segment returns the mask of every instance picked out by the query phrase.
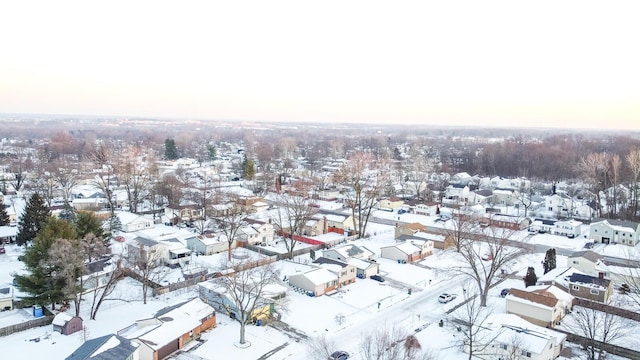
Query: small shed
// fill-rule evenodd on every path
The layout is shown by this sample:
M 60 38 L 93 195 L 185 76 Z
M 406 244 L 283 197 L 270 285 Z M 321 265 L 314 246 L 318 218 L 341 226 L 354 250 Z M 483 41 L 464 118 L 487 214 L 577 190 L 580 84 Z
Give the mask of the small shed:
M 66 313 L 58 313 L 54 318 L 52 323 L 53 327 L 53 331 L 56 331 L 64 335 L 69 335 L 82 330 L 83 326 L 83 319 L 77 316 L 72 316 Z

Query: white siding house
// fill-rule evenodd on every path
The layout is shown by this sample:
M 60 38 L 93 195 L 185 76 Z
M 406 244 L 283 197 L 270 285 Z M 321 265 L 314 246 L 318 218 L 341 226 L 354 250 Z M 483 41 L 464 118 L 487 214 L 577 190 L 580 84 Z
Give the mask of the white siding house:
M 640 230 L 640 225 L 637 223 L 627 221 L 609 220 L 601 220 L 590 224 L 590 238 L 597 242 L 608 244 L 620 244 L 634 246 L 638 243 Z

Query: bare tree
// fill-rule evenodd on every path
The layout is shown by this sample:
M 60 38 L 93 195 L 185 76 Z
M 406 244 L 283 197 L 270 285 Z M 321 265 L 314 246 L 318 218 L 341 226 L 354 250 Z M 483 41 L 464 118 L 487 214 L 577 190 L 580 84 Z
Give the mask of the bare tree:
M 322 334 L 321 336 L 310 338 L 307 344 L 308 349 L 307 354 L 307 358 L 313 360 L 324 360 L 328 359 L 336 347 L 335 342 L 328 339 L 326 335 Z
M 580 160 L 577 165 L 576 170 L 583 178 L 596 198 L 598 216 L 602 218 L 602 205 L 600 193 L 604 191 L 607 187 L 610 162 L 609 161 L 609 155 L 605 153 L 590 153 L 587 157 Z
M 471 214 L 460 212 L 454 214 L 450 220 L 446 220 L 444 225 L 444 230 L 447 236 L 453 241 L 457 252 L 460 252 L 464 244 L 471 241 L 474 236 L 474 232 L 478 227 L 479 218 Z
M 353 220 L 353 229 L 356 230 L 358 237 L 361 238 L 366 235 L 366 228 L 373 209 L 378 200 L 379 186 L 384 183 L 378 179 L 378 172 L 384 172 L 384 169 L 373 170 L 373 159 L 370 153 L 360 152 L 352 156 L 348 163 L 341 167 L 335 175 L 337 183 L 343 184 L 344 189 L 344 193 L 347 204 L 351 209 Z
M 633 149 L 626 157 L 626 161 L 627 165 L 630 170 L 631 174 L 631 189 L 633 213 L 634 218 L 638 216 L 638 196 L 640 176 L 640 149 Z
M 68 203 L 71 198 L 71 193 L 73 189 L 78 183 L 78 178 L 76 174 L 72 170 L 70 167 L 70 164 L 61 164 L 54 172 L 53 176 L 58 185 L 59 188 L 62 193 L 65 203 Z
M 127 194 L 129 206 L 129 211 L 133 213 L 137 213 L 140 204 L 146 195 L 147 191 L 150 186 L 151 180 L 151 175 L 142 160 L 142 149 L 131 145 L 126 151 L 117 164 L 118 168 L 117 173 L 118 181 L 124 188 Z
M 363 334 L 359 343 L 360 357 L 365 360 L 423 360 L 434 359 L 431 354 L 422 350 L 422 347 L 417 339 L 412 335 L 408 335 L 406 331 L 397 326 L 389 327 L 383 326 L 369 333 Z
M 220 198 L 221 205 L 226 206 L 226 209 L 217 216 L 213 217 L 212 219 L 216 224 L 221 232 L 225 235 L 228 245 L 228 260 L 231 261 L 232 248 L 237 239 L 238 232 L 242 226 L 246 225 L 246 219 L 248 215 L 234 200 L 232 195 L 224 195 Z
M 276 200 L 277 210 L 273 213 L 271 218 L 273 223 L 280 235 L 286 238 L 284 242 L 288 253 L 288 258 L 292 259 L 293 255 L 294 249 L 298 241 L 298 237 L 302 236 L 306 222 L 317 212 L 316 208 L 311 206 L 309 201 L 302 196 L 297 196 L 286 194 L 279 194 Z
M 157 284 L 160 280 L 166 276 L 167 270 L 165 266 L 162 254 L 162 249 L 154 247 L 146 247 L 141 243 L 137 247 L 131 246 L 129 248 L 127 261 L 129 269 L 141 284 L 142 290 L 143 303 L 146 304 L 147 302 L 149 288 L 155 286 L 152 284 Z
M 588 360 L 604 360 L 607 356 L 602 344 L 610 344 L 628 335 L 632 328 L 627 319 L 618 316 L 610 313 L 592 308 L 579 307 L 575 307 L 571 315 L 571 321 L 576 326 L 572 326 L 583 339 L 582 346 Z
M 611 190 L 606 193 L 610 196 L 607 200 L 608 211 L 611 216 L 615 216 L 618 212 L 619 198 L 617 186 L 618 186 L 620 179 L 620 174 L 622 166 L 622 161 L 617 154 L 614 154 L 609 157 L 610 164 L 609 166 L 610 170 L 608 175 L 611 186 Z
M 110 148 L 103 144 L 96 148 L 93 154 L 92 153 L 94 163 L 98 166 L 98 172 L 94 179 L 93 184 L 102 191 L 105 197 L 112 217 L 114 215 L 116 206 L 116 200 L 113 194 L 113 190 L 116 184 L 114 183 L 116 179 L 116 171 L 115 167 L 116 163 L 116 157 L 113 146 Z
M 479 294 L 471 290 L 464 292 L 464 300 L 463 305 L 452 314 L 452 321 L 450 325 L 452 331 L 456 331 L 461 335 L 460 344 L 468 354 L 468 359 L 471 360 L 476 357 L 491 356 L 496 356 L 495 352 L 491 346 L 496 338 L 501 333 L 494 331 L 488 325 L 488 320 L 493 310 L 485 306 L 480 306 L 478 300 Z
M 119 279 L 123 276 L 122 261 L 123 261 L 122 254 L 116 258 L 115 264 L 112 264 L 113 268 L 103 285 L 95 288 L 91 291 L 92 295 L 91 300 L 90 319 L 95 320 L 98 312 L 101 306 L 108 296 L 112 294 L 116 286 Z
M 463 242 L 460 252 L 466 264 L 457 270 L 470 277 L 476 283 L 480 299 L 480 306 L 487 306 L 487 300 L 488 292 L 496 277 L 504 266 L 524 253 L 523 249 L 507 246 L 509 238 L 514 231 L 494 226 L 489 226 L 472 235 L 472 241 Z
M 218 307 L 223 306 L 228 308 L 230 312 L 232 311 L 236 319 L 240 324 L 240 334 L 239 344 L 246 344 L 246 339 L 245 330 L 247 325 L 253 322 L 258 317 L 263 316 L 266 308 L 269 308 L 272 301 L 268 299 L 270 285 L 279 283 L 280 275 L 278 271 L 271 263 L 266 265 L 256 266 L 258 264 L 251 264 L 248 259 L 240 259 L 232 258 L 232 260 L 222 264 L 222 268 L 235 270 L 232 274 L 218 278 L 215 283 L 221 287 Z

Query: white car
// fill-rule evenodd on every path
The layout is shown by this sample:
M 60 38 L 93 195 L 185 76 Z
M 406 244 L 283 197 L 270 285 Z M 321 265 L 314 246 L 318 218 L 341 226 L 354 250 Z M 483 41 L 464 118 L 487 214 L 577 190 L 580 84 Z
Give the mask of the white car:
M 447 303 L 455 299 L 456 297 L 456 295 L 452 294 L 444 293 L 439 296 L 438 301 L 441 303 Z

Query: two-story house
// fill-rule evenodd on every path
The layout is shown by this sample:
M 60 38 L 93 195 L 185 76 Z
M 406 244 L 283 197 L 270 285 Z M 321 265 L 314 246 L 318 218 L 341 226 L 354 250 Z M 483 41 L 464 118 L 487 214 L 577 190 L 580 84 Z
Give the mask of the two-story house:
M 608 219 L 606 220 L 596 220 L 590 224 L 590 238 L 597 242 L 607 244 L 621 244 L 631 246 L 635 246 L 638 242 L 640 238 L 640 224 L 634 222 Z

